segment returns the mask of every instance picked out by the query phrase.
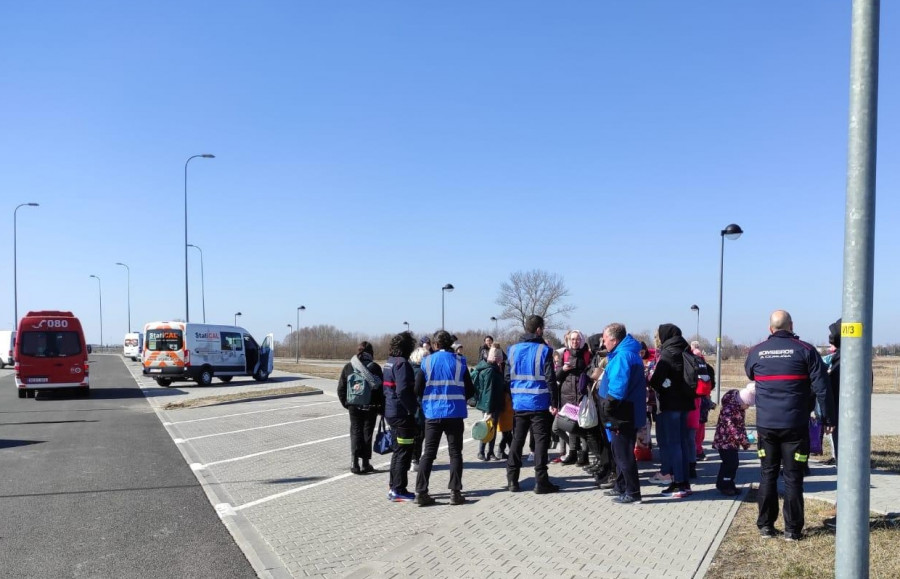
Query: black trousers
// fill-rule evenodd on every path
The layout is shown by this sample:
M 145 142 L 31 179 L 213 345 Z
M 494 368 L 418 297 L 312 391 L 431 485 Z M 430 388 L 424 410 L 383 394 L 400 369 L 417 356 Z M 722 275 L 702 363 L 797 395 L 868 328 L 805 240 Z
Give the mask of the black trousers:
M 522 465 L 522 454 L 525 444 L 525 439 L 529 432 L 535 444 L 534 453 L 534 465 L 536 485 L 545 485 L 549 483 L 548 471 L 548 450 L 550 445 L 553 417 L 549 411 L 521 412 L 515 412 L 513 437 L 507 465 L 507 478 L 509 483 L 518 482 Z
M 372 453 L 373 433 L 376 425 L 378 414 L 377 410 L 366 410 L 353 406 L 348 407 L 350 422 L 350 441 L 352 461 L 355 465 L 360 458 L 367 463 L 371 458 Z
M 446 418 L 444 419 L 432 419 L 426 420 L 425 429 L 424 448 L 420 459 L 416 482 L 416 493 L 427 493 L 429 489 L 429 482 L 433 464 L 436 457 L 442 436 L 446 434 L 450 464 L 450 477 L 448 486 L 449 490 L 462 490 L 463 459 L 462 457 L 464 426 L 464 420 L 460 418 Z
M 616 480 L 615 489 L 634 498 L 641 498 L 638 469 L 636 460 L 634 456 L 634 450 L 636 442 L 636 429 L 632 426 L 628 426 L 612 433 L 611 442 L 612 453 L 616 468 Z
M 758 528 L 773 527 L 778 515 L 778 504 L 777 479 L 780 471 L 783 472 L 785 496 L 783 510 L 785 533 L 798 534 L 803 530 L 804 520 L 803 477 L 808 460 L 810 443 L 808 426 L 803 428 L 782 429 L 757 428 L 759 448 L 758 452 L 761 463 L 761 478 L 758 496 Z
M 721 461 L 716 484 L 717 489 L 722 490 L 736 490 L 736 475 L 739 464 L 739 455 L 737 449 L 720 449 L 718 451 Z
M 413 456 L 414 442 L 418 429 L 415 418 L 410 416 L 387 419 L 394 434 L 394 451 L 391 458 L 389 483 L 391 490 L 397 493 L 408 493 L 408 473 Z

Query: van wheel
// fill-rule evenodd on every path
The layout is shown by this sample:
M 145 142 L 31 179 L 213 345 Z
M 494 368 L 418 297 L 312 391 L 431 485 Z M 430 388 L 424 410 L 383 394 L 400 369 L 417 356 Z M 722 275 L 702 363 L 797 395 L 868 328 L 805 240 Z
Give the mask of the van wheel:
M 219 379 L 220 380 L 225 383 L 229 383 L 232 380 L 233 376 L 220 376 Z
M 22 399 L 26 398 L 26 390 L 24 389 L 18 389 L 18 398 Z
M 169 378 L 157 378 L 156 380 L 159 386 L 164 387 L 169 387 L 173 381 Z
M 37 390 L 32 389 L 28 389 L 27 391 L 26 389 L 26 394 L 27 398 L 36 398 L 37 392 Z
M 211 368 L 205 365 L 201 370 L 197 378 L 197 382 L 203 386 L 208 386 L 212 384 L 213 372 Z
M 87 387 L 79 389 L 78 393 L 79 397 L 85 398 L 89 398 L 90 396 L 90 387 Z
M 267 381 L 269 377 L 268 372 L 265 370 L 260 369 L 253 376 L 256 381 L 263 382 Z

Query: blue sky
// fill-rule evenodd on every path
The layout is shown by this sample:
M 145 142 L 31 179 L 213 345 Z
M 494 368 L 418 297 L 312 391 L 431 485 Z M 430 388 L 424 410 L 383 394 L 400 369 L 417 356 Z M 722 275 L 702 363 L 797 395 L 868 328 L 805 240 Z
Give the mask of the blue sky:
M 745 344 L 765 337 L 769 311 L 788 308 L 801 337 L 821 343 L 841 307 L 849 74 L 850 2 L 795 2 L 185 2 L 106 2 L 4 2 L 0 8 L 0 196 L 8 216 L 0 221 L 0 238 L 12 243 L 12 211 L 19 202 L 39 202 L 18 212 L 18 314 L 31 309 L 71 309 L 82 318 L 90 341 L 99 341 L 97 274 L 102 280 L 105 342 L 118 343 L 127 326 L 125 261 L 131 268 L 132 324 L 184 317 L 184 162 L 193 154 L 212 153 L 217 158 L 191 160 L 188 179 L 189 241 L 204 249 L 207 321 L 231 324 L 234 312 L 252 333 L 284 335 L 303 303 L 302 325 L 327 324 L 363 334 L 439 328 L 443 284 L 458 288 L 446 297 L 447 329 L 491 329 L 499 286 L 513 271 L 540 268 L 564 276 L 576 308 L 566 325 L 591 333 L 616 320 L 639 332 L 670 321 L 693 333 L 698 303 L 702 335 L 714 340 L 717 321 L 720 230 L 735 221 L 747 232 L 725 246 L 725 334 Z M 898 119 L 900 7 L 882 3 L 874 343 L 900 342 L 898 239 Z M 13 324 L 12 249 L 0 266 L 0 327 Z M 201 319 L 199 253 L 191 249 L 191 321 Z

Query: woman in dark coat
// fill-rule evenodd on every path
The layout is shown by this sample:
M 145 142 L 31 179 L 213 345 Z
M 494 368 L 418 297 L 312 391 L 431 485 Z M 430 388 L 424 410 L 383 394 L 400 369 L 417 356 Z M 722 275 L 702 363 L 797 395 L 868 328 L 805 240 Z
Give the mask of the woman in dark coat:
M 351 468 L 352 474 L 366 474 L 376 471 L 370 462 L 372 453 L 373 434 L 378 416 L 384 413 L 384 398 L 382 384 L 383 375 L 381 367 L 374 362 L 373 346 L 368 341 L 362 341 L 357 348 L 358 352 L 343 369 L 339 379 L 337 393 L 342 406 L 348 410 L 350 419 Z M 362 373 L 371 391 L 369 405 L 348 405 L 347 388 L 348 378 L 355 372 Z

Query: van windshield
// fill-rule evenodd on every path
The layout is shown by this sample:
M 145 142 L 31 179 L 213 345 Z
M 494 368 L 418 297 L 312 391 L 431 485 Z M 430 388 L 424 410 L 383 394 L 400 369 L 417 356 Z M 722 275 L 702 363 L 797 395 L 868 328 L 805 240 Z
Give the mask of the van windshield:
M 82 353 L 81 340 L 78 332 L 72 331 L 29 331 L 21 333 L 20 342 L 20 352 L 23 356 L 40 357 L 62 357 L 78 355 Z
M 183 344 L 183 332 L 179 329 L 158 329 L 154 330 L 147 330 L 146 336 L 147 348 L 150 351 L 173 351 L 181 349 Z

